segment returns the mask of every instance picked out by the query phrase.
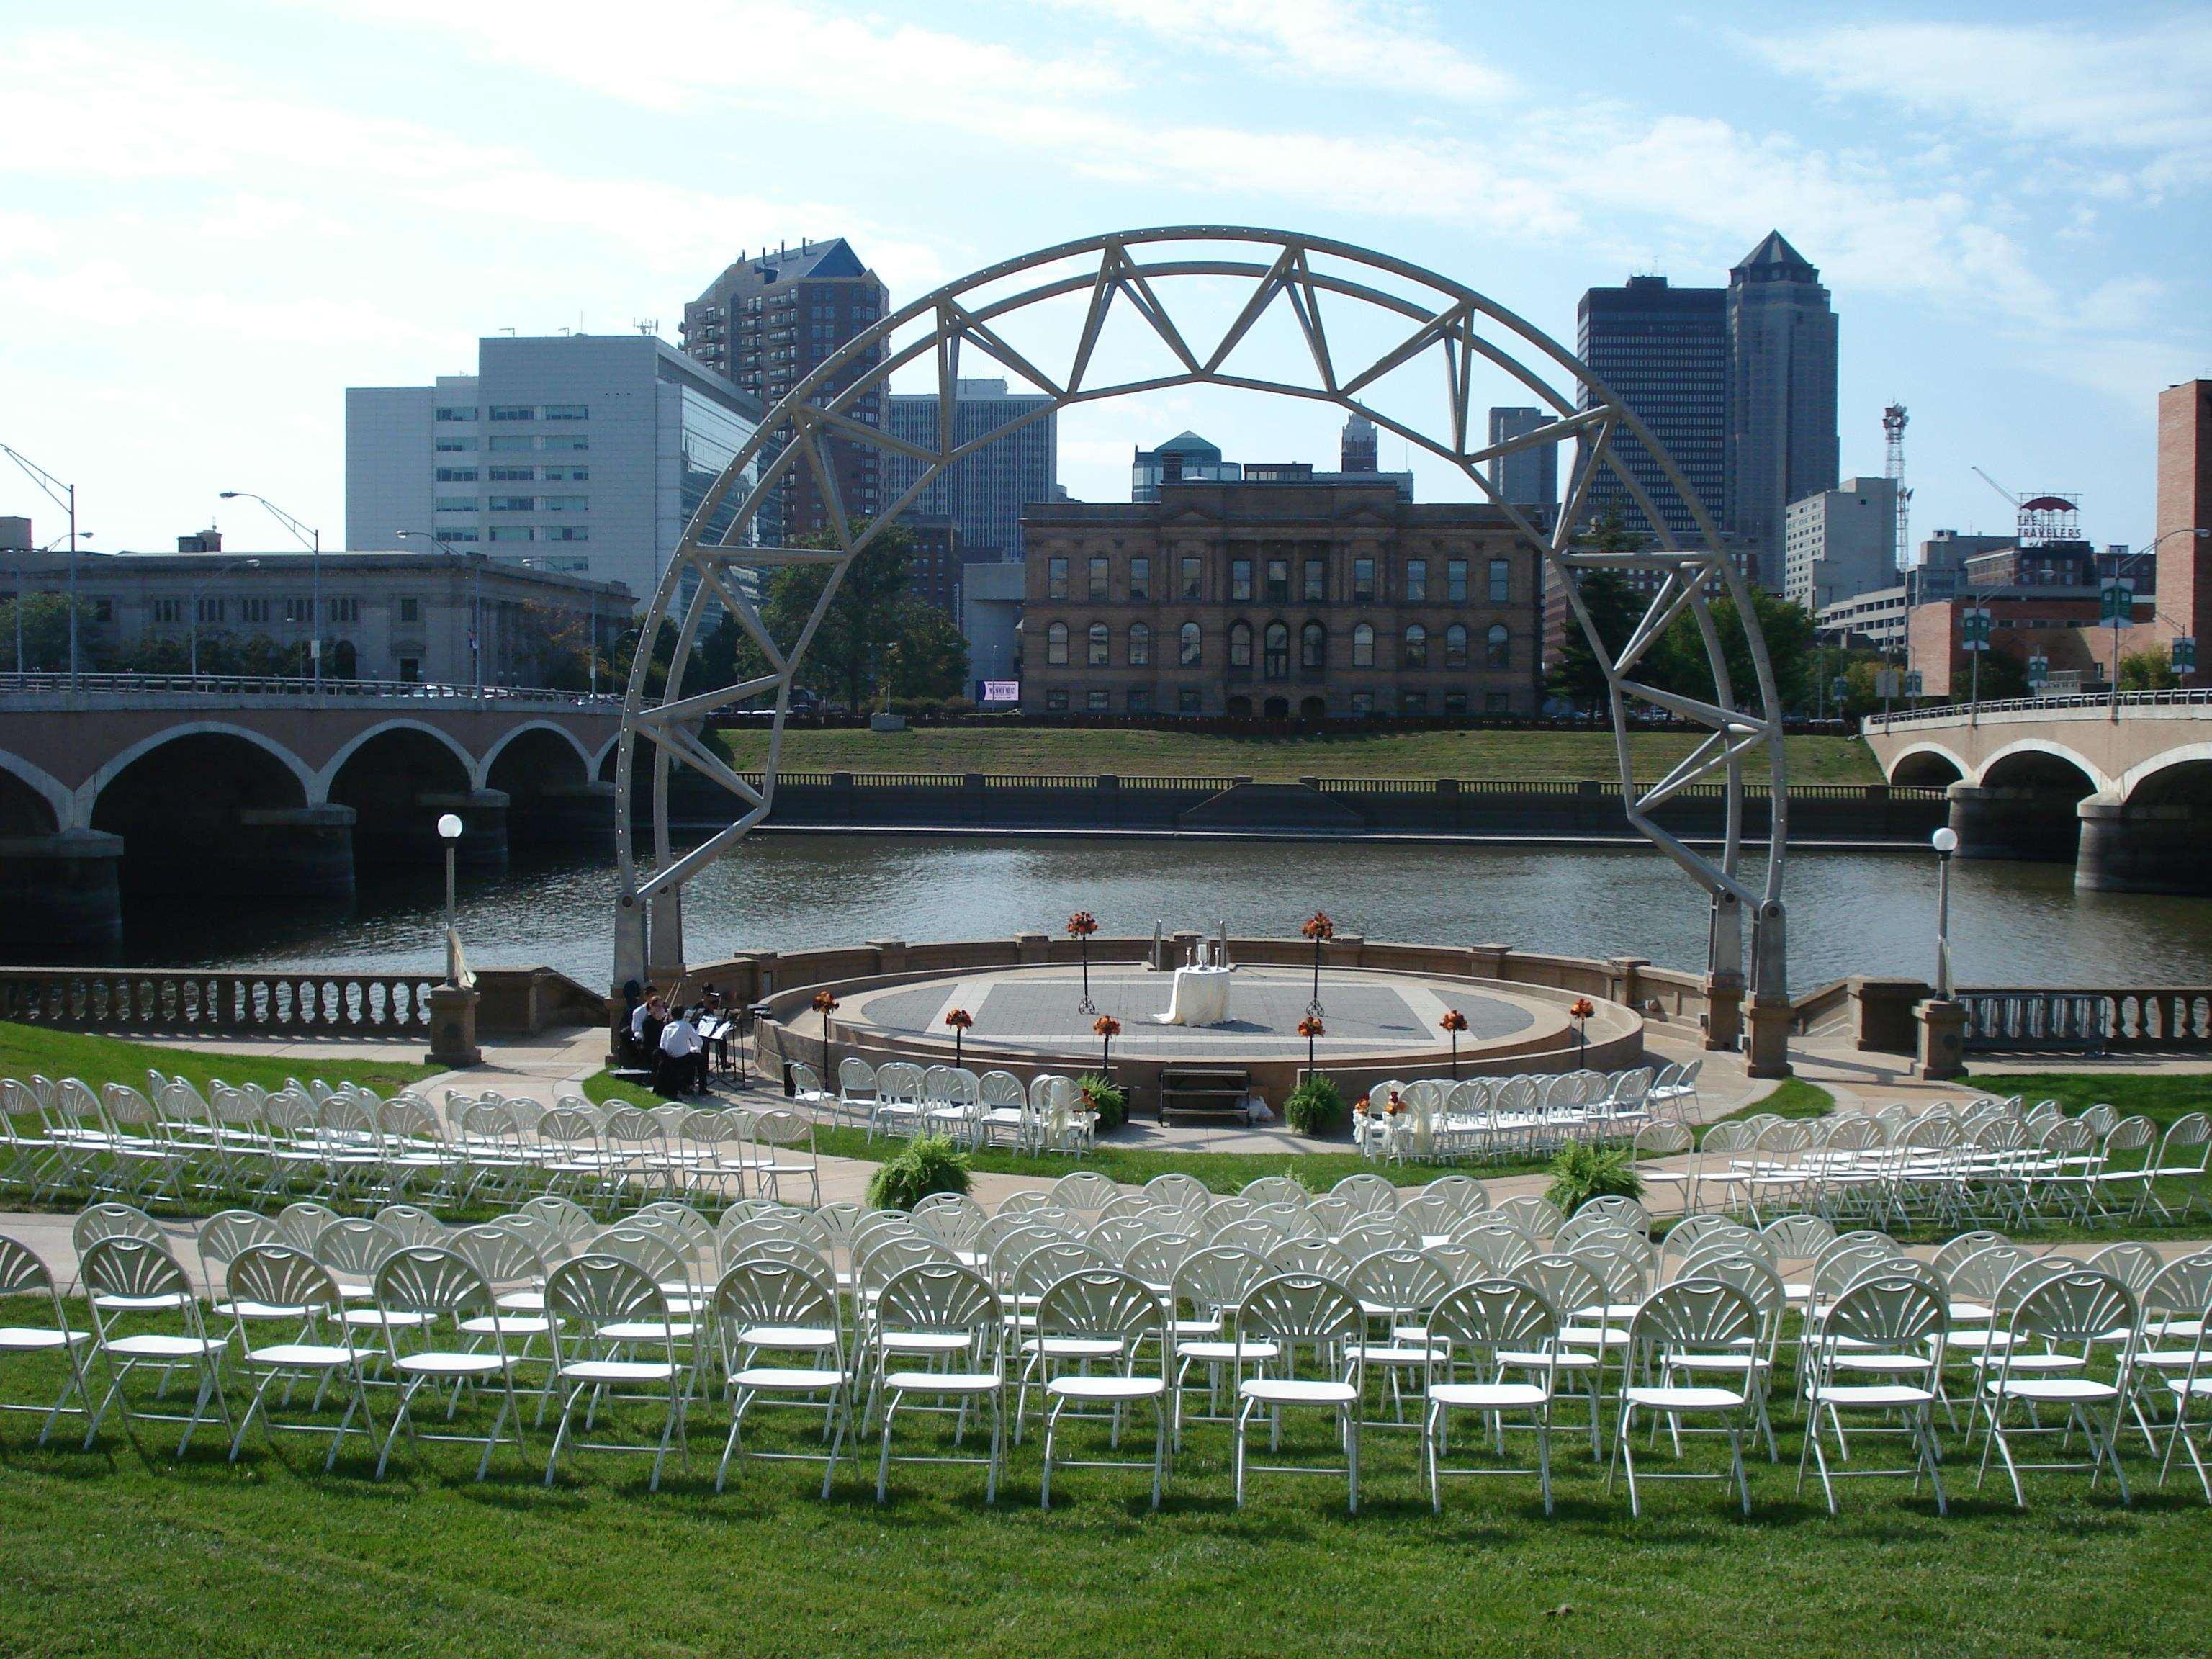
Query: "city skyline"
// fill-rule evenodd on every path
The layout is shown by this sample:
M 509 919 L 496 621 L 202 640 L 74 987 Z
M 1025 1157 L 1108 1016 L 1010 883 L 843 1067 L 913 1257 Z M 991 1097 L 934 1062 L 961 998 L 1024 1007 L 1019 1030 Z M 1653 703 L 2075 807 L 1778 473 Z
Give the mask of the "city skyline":
M 1142 223 L 1250 222 L 1363 243 L 1467 281 L 1569 343 L 1581 291 L 1639 271 L 1708 285 L 1770 228 L 1805 253 L 1848 315 L 1838 413 L 1844 474 L 1878 470 L 1881 404 L 1910 404 L 1916 525 L 2001 529 L 2010 513 L 1969 469 L 1981 465 L 2011 488 L 2078 487 L 2097 539 L 2149 539 L 2156 395 L 2212 356 L 2202 255 L 2212 125 L 2197 94 L 2212 25 L 2178 9 L 2137 9 L 2085 32 L 2045 13 L 1830 27 L 1808 11 L 1741 29 L 1730 13 L 1615 19 L 1616 46 L 1570 85 L 1553 42 L 1525 20 L 1473 27 L 1449 8 L 1212 6 L 1206 53 L 1176 46 L 1188 8 L 1073 0 L 1033 10 L 985 4 L 901 23 L 839 9 L 658 2 L 620 20 L 541 6 L 520 29 L 500 3 L 455 14 L 408 0 L 211 7 L 191 21 L 125 4 L 100 29 L 11 28 L 21 119 L 0 144 L 12 205 L 0 218 L 0 289 L 9 296 L 8 441 L 77 485 L 96 546 L 156 546 L 208 518 L 221 488 L 258 489 L 332 537 L 343 517 L 343 391 L 464 364 L 480 335 L 621 331 L 649 319 L 673 343 L 680 303 L 745 248 L 845 235 L 902 303 L 969 268 L 1093 230 Z M 1341 412 L 1192 392 L 1104 404 L 1063 423 L 1061 479 L 1078 497 L 1119 500 L 1130 448 L 1193 427 L 1242 454 L 1327 460 Z M 802 107 L 826 63 L 847 110 L 793 178 L 747 161 L 738 115 Z M 763 70 L 733 88 L 712 42 L 739 34 Z M 1418 461 L 1422 500 L 1473 493 Z M 0 495 L 0 510 L 52 516 L 21 487 Z M 945 98 L 908 95 L 917 72 L 963 89 Z M 2069 96 L 2054 102 L 2032 89 L 2062 68 Z M 556 100 L 562 123 L 517 118 Z

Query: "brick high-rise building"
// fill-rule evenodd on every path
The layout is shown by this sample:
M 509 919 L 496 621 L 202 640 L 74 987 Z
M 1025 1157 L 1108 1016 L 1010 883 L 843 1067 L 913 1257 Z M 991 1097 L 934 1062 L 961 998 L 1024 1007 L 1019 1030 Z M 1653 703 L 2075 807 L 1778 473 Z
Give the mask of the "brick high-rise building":
M 888 305 L 888 289 L 842 238 L 836 238 L 739 257 L 684 308 L 680 333 L 685 352 L 725 376 L 769 408 L 848 341 L 881 319 Z M 754 540 L 775 545 L 830 528 L 829 512 L 814 474 L 802 465 L 789 472 L 756 526 Z M 827 445 L 840 498 L 848 520 L 873 517 L 883 507 L 882 452 L 872 446 L 835 438 Z M 878 388 L 859 398 L 849 413 L 872 426 L 883 420 L 883 394 Z M 830 393 L 853 382 L 881 359 L 875 348 L 825 391 Z M 775 458 L 764 453 L 763 468 Z
M 2167 387 L 2159 398 L 2155 532 L 2160 538 L 2155 558 L 2161 633 L 2170 639 L 2183 628 L 2197 641 L 2200 655 L 2212 647 L 2212 539 L 2191 532 L 2212 526 L 2212 380 L 2197 379 Z M 2201 668 L 2187 683 L 2205 684 L 2206 672 Z

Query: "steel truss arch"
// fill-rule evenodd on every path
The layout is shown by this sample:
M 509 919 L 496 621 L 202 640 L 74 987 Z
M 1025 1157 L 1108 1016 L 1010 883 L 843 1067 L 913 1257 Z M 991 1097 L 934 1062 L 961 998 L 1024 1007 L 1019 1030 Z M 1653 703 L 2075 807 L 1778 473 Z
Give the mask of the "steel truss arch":
M 764 817 L 772 807 L 793 681 L 853 560 L 951 465 L 1047 413 L 1109 398 L 1202 383 L 1335 404 L 1456 468 L 1540 554 L 1604 672 L 1626 821 L 1704 889 L 1712 904 L 1708 969 L 1723 985 L 1743 986 L 1743 912 L 1753 917 L 1750 989 L 1769 1006 L 1787 996 L 1781 890 L 1788 824 L 1782 705 L 1747 584 L 1728 555 L 1706 507 L 1644 424 L 1573 353 L 1470 287 L 1407 262 L 1325 238 L 1253 228 L 1184 226 L 1112 233 L 1047 248 L 985 268 L 908 304 L 850 341 L 786 394 L 703 495 L 645 613 L 626 695 L 617 766 L 618 880 L 614 983 L 681 969 L 681 888 Z M 1491 488 L 1483 469 L 1494 457 L 1572 437 L 1578 446 L 1558 523 L 1548 531 Z M 1042 394 L 1048 404 L 980 438 L 958 441 L 954 421 L 963 349 Z M 831 458 L 832 442 L 859 445 L 917 464 L 919 477 L 864 527 L 847 515 Z M 897 371 L 926 362 L 934 374 L 939 422 L 934 447 L 899 439 L 854 412 Z M 1601 466 L 1643 512 L 1657 544 L 1628 554 L 1577 548 L 1572 534 Z M 828 580 L 795 640 L 775 641 L 739 573 L 796 565 L 827 566 Z M 1577 586 L 1577 572 L 1602 568 L 1644 574 L 1652 591 L 1642 617 L 1618 653 L 1601 641 Z M 757 524 L 783 479 L 803 469 L 824 501 L 832 547 L 758 545 Z M 1530 434 L 1488 444 L 1474 431 L 1473 375 L 1480 365 L 1507 374 L 1555 419 Z M 773 697 L 768 755 L 757 787 L 702 741 L 699 723 L 717 710 Z M 1695 698 L 1639 679 L 1638 669 L 1670 623 L 1686 612 L 1702 640 L 1716 694 Z M 733 617 L 768 666 L 758 677 L 687 692 L 685 682 L 702 629 L 720 612 Z M 732 821 L 680 854 L 671 840 L 668 786 L 672 762 L 691 768 L 732 798 Z M 1160 289 L 1191 277 L 1251 283 L 1243 307 L 1211 344 L 1178 323 Z M 1309 360 L 1310 383 L 1243 372 L 1231 360 L 1275 307 L 1287 311 Z M 1706 734 L 1655 782 L 1638 782 L 1628 740 L 1637 709 L 1662 711 Z M 1724 783 L 1725 831 L 1717 857 L 1698 850 L 1656 821 L 1656 811 L 1692 785 Z M 1080 294 L 1085 316 L 1065 367 L 1016 347 L 1009 325 L 1030 308 Z M 1098 379 L 1097 347 L 1118 307 L 1173 360 L 1168 371 L 1129 380 Z M 1400 418 L 1362 394 L 1427 358 L 1443 368 L 1443 419 L 1428 424 Z M 1680 546 L 1650 495 L 1615 450 L 1619 438 L 1635 439 L 1688 509 L 1702 546 Z M 1770 800 L 1770 854 L 1755 886 L 1743 867 L 1745 787 L 1753 764 Z M 1370 307 L 1400 331 L 1385 350 L 1348 357 L 1330 322 L 1352 306 Z M 1738 693 L 1709 604 L 1718 594 L 1734 601 L 1757 683 Z M 650 845 L 641 848 L 632 816 L 642 744 L 650 755 Z M 664 685 L 655 693 L 650 678 L 663 633 L 673 629 Z

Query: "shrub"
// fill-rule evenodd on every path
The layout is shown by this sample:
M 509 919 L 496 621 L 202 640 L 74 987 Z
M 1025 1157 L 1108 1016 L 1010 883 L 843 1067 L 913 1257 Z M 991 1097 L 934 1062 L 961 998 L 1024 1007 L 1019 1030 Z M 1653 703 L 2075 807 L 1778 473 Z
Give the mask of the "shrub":
M 1127 1120 L 1127 1102 L 1126 1091 L 1102 1074 L 1093 1073 L 1079 1079 L 1078 1085 L 1085 1104 L 1097 1115 L 1097 1127 L 1103 1130 L 1114 1130 Z
M 1602 1195 L 1641 1199 L 1644 1184 L 1634 1170 L 1632 1150 L 1625 1146 L 1601 1147 L 1586 1142 L 1575 1142 L 1562 1149 L 1549 1167 L 1553 1179 L 1546 1197 L 1565 1214 L 1571 1216 L 1585 1202 Z
M 1284 1119 L 1294 1131 L 1309 1135 L 1326 1134 L 1336 1127 L 1346 1115 L 1346 1103 L 1340 1089 L 1333 1078 L 1324 1073 L 1314 1073 L 1299 1084 L 1285 1102 Z
M 868 1186 L 868 1200 L 872 1207 L 911 1209 L 919 1200 L 935 1193 L 969 1193 L 972 1181 L 969 1158 L 944 1136 L 921 1136 L 913 1140 L 906 1149 L 878 1168 Z

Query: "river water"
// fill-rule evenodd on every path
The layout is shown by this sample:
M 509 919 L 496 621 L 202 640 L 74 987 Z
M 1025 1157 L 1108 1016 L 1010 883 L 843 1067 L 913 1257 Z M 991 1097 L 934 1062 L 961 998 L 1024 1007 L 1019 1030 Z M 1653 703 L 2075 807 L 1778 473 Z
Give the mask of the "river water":
M 1702 967 L 1707 911 L 1699 890 L 1655 851 L 1623 848 L 1037 838 L 990 839 L 773 834 L 752 837 L 690 888 L 685 921 L 690 958 L 705 962 L 744 948 L 789 949 L 876 939 L 1002 938 L 1029 930 L 1057 931 L 1073 909 L 1092 910 L 1106 933 L 1148 934 L 1158 918 L 1172 929 L 1225 922 L 1232 934 L 1289 936 L 1317 908 L 1370 939 L 1510 944 L 1531 951 L 1644 957 L 1663 967 Z M 2212 899 L 2075 892 L 2069 866 L 1965 861 L 1953 866 L 1954 973 L 1963 984 L 2154 985 L 2212 983 Z M 434 969 L 441 967 L 442 878 L 426 872 L 367 883 L 350 909 L 204 908 L 131 900 L 121 960 L 138 965 Z M 1791 986 L 1801 992 L 1855 972 L 1932 977 L 1936 872 L 1931 854 L 1905 851 L 1796 853 L 1785 884 Z M 471 959 L 482 964 L 552 966 L 596 988 L 609 978 L 613 878 L 607 863 L 519 863 L 507 876 L 463 884 L 459 929 Z

